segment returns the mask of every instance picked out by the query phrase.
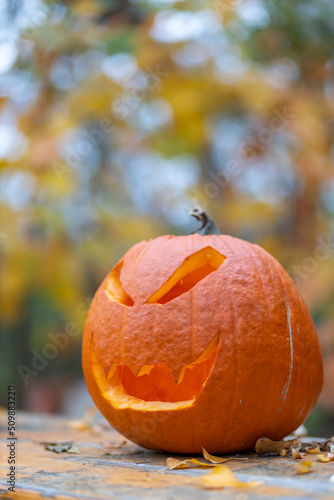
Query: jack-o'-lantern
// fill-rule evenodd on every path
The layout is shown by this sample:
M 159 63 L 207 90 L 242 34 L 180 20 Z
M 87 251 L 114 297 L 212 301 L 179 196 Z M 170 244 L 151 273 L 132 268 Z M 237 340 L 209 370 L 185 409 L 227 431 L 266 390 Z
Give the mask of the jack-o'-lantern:
M 253 447 L 258 438 L 265 436 L 278 441 L 302 425 L 317 400 L 323 383 L 323 365 L 321 351 L 315 327 L 309 311 L 291 279 L 278 262 L 260 247 L 232 237 L 220 235 L 214 223 L 202 211 L 194 210 L 193 214 L 204 223 L 200 232 L 186 236 L 162 236 L 150 241 L 142 241 L 130 249 L 107 276 L 96 293 L 89 312 L 83 339 L 83 368 L 88 388 L 96 405 L 112 426 L 129 439 L 146 448 L 184 453 L 200 453 L 202 447 L 213 453 L 225 453 Z

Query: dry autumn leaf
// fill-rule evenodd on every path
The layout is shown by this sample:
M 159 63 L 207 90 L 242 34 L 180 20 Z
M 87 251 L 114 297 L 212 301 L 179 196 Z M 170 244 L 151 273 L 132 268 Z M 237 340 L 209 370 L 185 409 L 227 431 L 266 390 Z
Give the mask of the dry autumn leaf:
M 291 449 L 292 457 L 295 459 L 303 459 L 307 457 L 307 454 L 305 453 L 301 453 L 301 452 L 297 450 L 292 447 Z
M 297 470 L 297 474 L 305 474 L 311 472 L 312 462 L 313 461 L 309 461 L 305 460 L 298 465 Z
M 319 454 L 320 452 L 321 451 L 319 446 L 318 446 L 314 448 L 307 447 L 306 450 L 306 452 L 309 454 Z
M 203 454 L 204 458 L 208 460 L 213 463 L 219 464 L 224 462 L 227 460 L 222 458 L 214 456 L 209 453 L 202 447 Z
M 227 466 L 222 465 L 218 465 L 216 468 L 200 478 L 200 482 L 203 487 L 210 489 L 218 489 L 226 487 L 244 488 L 251 487 L 259 486 L 263 484 L 262 482 L 258 481 L 247 482 L 247 483 L 240 481 Z
M 243 458 L 235 457 L 223 458 L 212 455 L 208 452 L 202 447 L 203 454 L 204 458 L 214 464 L 221 464 L 231 460 L 239 460 L 244 461 L 249 459 L 245 457 Z
M 327 463 L 331 461 L 334 461 L 334 453 L 329 453 L 326 455 L 321 454 L 317 455 L 320 461 L 320 462 Z
M 330 452 L 330 453 L 334 452 L 334 437 L 320 441 L 311 441 L 313 442 L 307 444 L 307 446 L 314 448 L 315 448 L 319 447 L 321 452 Z
M 74 447 L 72 442 L 41 442 L 40 444 L 44 445 L 44 447 L 46 450 L 54 452 L 59 454 L 64 452 L 76 454 L 80 454 L 81 453 L 80 449 L 75 446 Z
M 118 449 L 122 448 L 129 443 L 125 439 L 120 442 L 106 441 L 104 441 L 100 443 L 103 449 L 107 450 L 110 449 Z
M 267 438 L 260 438 L 256 443 L 255 447 L 256 453 L 260 455 L 264 454 L 275 455 L 280 455 L 283 450 L 291 451 L 293 447 L 295 450 L 299 451 L 302 445 L 300 437 L 292 440 L 284 441 L 273 441 Z
M 81 420 L 74 420 L 70 422 L 70 426 L 75 430 L 82 431 L 84 431 L 90 428 L 97 412 L 96 408 L 94 406 L 90 406 Z
M 202 467 L 215 467 L 223 463 L 233 460 L 237 460 L 244 461 L 249 459 L 247 458 L 232 457 L 224 458 L 214 456 L 210 454 L 202 447 L 203 453 L 204 458 L 210 462 L 210 463 L 203 462 L 198 460 L 194 458 L 181 461 L 173 458 L 169 458 L 165 461 L 169 469 L 174 469 L 185 468 L 189 467 L 193 464 Z
M 176 469 L 187 468 L 194 464 L 198 466 L 205 467 L 215 467 L 219 466 L 217 464 L 209 463 L 205 463 L 200 461 L 196 459 L 189 459 L 181 461 L 173 458 L 167 458 L 166 463 L 166 464 L 170 470 Z
M 322 442 L 320 447 L 321 451 L 326 451 L 332 453 L 334 453 L 334 435 L 333 437 Z
M 76 454 L 80 454 L 81 452 L 81 450 L 76 446 L 71 446 L 70 448 L 66 450 L 68 452 L 66 453 Z

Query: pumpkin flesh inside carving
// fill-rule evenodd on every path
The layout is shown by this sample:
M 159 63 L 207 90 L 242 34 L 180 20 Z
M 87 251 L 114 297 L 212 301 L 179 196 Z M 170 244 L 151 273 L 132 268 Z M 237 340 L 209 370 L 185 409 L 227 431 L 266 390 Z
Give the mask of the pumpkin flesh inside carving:
M 147 301 L 148 304 L 158 303 L 159 304 L 164 304 L 187 292 L 203 279 L 213 272 L 217 271 L 224 261 L 225 261 L 226 257 L 212 247 L 205 247 L 186 258 L 182 264 L 170 277 L 159 290 L 156 291 Z
M 167 363 L 159 363 L 155 365 L 143 365 L 137 375 L 134 375 L 129 366 L 113 363 L 106 377 L 100 364 L 99 375 L 96 369 L 96 374 L 97 378 L 104 377 L 103 384 L 110 397 L 116 405 L 121 402 L 123 407 L 127 400 L 130 407 L 134 399 L 138 405 L 138 400 L 152 405 L 152 409 L 156 404 L 163 403 L 174 403 L 187 402 L 190 406 L 199 395 L 205 384 L 210 374 L 215 363 L 218 349 L 219 337 L 218 333 L 196 361 L 183 367 L 180 374 L 179 380 L 175 383 Z M 99 364 L 93 348 L 92 351 L 92 356 L 93 366 Z
M 105 291 L 109 299 L 123 305 L 132 307 L 134 304 L 133 300 L 124 290 L 121 283 L 120 276 L 121 270 L 123 266 L 123 261 L 121 261 L 111 272 L 108 277 L 107 283 L 106 284 Z

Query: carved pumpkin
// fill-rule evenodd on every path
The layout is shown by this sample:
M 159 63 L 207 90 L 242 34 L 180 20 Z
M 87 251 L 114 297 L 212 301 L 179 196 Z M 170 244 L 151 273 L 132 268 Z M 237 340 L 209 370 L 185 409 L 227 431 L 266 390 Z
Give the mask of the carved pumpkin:
M 219 235 L 212 221 L 203 213 L 194 210 L 193 215 L 204 222 L 201 233 L 187 236 L 165 236 L 139 243 L 129 250 L 102 283 L 93 300 L 85 328 L 83 343 L 83 368 L 88 388 L 96 405 L 112 426 L 129 439 L 147 448 L 184 453 L 201 453 L 201 446 L 211 452 L 225 453 L 254 447 L 256 440 L 264 436 L 279 441 L 302 424 L 317 401 L 323 382 L 322 355 L 315 327 L 308 309 L 289 276 L 275 259 L 260 247 L 232 237 Z

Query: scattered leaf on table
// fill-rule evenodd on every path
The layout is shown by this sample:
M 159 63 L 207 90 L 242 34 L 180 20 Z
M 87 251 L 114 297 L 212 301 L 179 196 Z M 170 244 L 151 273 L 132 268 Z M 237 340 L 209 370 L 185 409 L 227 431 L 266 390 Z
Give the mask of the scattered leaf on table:
M 215 463 L 218 464 L 222 463 L 226 461 L 226 459 L 220 457 L 214 456 L 212 455 L 208 452 L 202 447 L 203 454 L 204 458 L 211 462 L 211 463 Z
M 166 463 L 169 469 L 176 469 L 187 468 L 194 464 L 198 466 L 205 467 L 216 467 L 219 465 L 217 464 L 209 463 L 205 463 L 200 461 L 196 459 L 189 459 L 182 461 L 172 458 L 167 458 Z
M 305 460 L 299 464 L 297 468 L 297 474 L 305 474 L 311 472 L 311 468 L 313 463 L 314 462 Z
M 237 460 L 244 461 L 249 459 L 246 457 L 243 458 L 239 457 L 235 457 L 223 458 L 212 455 L 209 453 L 202 447 L 203 454 L 204 458 L 214 464 L 221 464 L 231 460 Z
M 169 469 L 175 469 L 186 468 L 195 465 L 202 467 L 216 467 L 220 464 L 233 460 L 237 460 L 244 461 L 249 459 L 247 458 L 233 457 L 223 458 L 217 457 L 210 454 L 202 447 L 204 459 L 205 457 L 210 463 L 203 462 L 198 460 L 194 458 L 181 461 L 174 458 L 169 458 L 165 461 Z
M 103 456 L 116 456 L 123 455 L 121 456 L 132 455 L 130 456 L 136 455 L 141 453 L 141 451 L 139 450 L 135 450 L 120 448 L 118 449 L 110 450 L 103 453 Z
M 319 454 L 320 452 L 321 451 L 319 446 L 318 446 L 314 448 L 307 447 L 306 450 L 306 452 L 309 454 Z
M 260 455 L 265 454 L 276 455 L 280 455 L 283 450 L 291 451 L 293 447 L 295 450 L 299 451 L 302 445 L 300 437 L 291 440 L 283 441 L 273 441 L 267 438 L 260 438 L 256 443 L 255 447 L 256 453 Z
M 228 467 L 223 465 L 219 465 L 211 471 L 200 478 L 200 483 L 206 488 L 212 489 L 228 487 L 244 488 L 251 487 L 259 486 L 263 484 L 263 483 L 259 481 L 245 482 L 240 481 Z
M 334 461 L 334 453 L 328 453 L 327 455 L 319 454 L 318 457 L 321 462 L 326 463 L 332 461 Z
M 321 452 L 334 452 L 334 441 L 334 437 L 320 441 L 313 441 L 310 443 L 308 443 L 308 446 L 312 446 L 314 448 L 319 447 Z M 333 449 L 330 448 L 332 448 L 333 446 Z
M 334 435 L 332 438 L 324 440 L 321 444 L 320 447 L 321 451 L 334 452 L 334 449 L 331 448 L 334 448 Z
M 291 449 L 292 457 L 295 459 L 303 459 L 307 457 L 307 454 L 305 453 L 301 453 L 301 452 L 297 450 L 292 447 Z
M 129 441 L 125 439 L 120 442 L 106 441 L 101 442 L 101 444 L 102 448 L 107 450 L 110 449 L 118 449 L 122 448 L 129 443 Z
M 80 454 L 81 452 L 81 450 L 77 447 L 75 446 L 71 446 L 70 448 L 66 450 L 68 454 L 69 453 L 76 454 Z
M 90 406 L 81 420 L 71 420 L 70 425 L 74 430 L 83 431 L 91 428 L 92 424 L 93 421 L 97 412 L 96 408 L 94 406 Z
M 70 423 L 71 428 L 74 430 L 80 431 L 84 431 L 88 428 L 87 424 L 86 424 L 81 420 L 72 420 Z
M 41 442 L 40 444 L 44 445 L 44 449 L 57 453 L 61 453 L 65 452 L 78 454 L 81 453 L 79 449 L 75 445 L 74 447 L 72 442 Z

